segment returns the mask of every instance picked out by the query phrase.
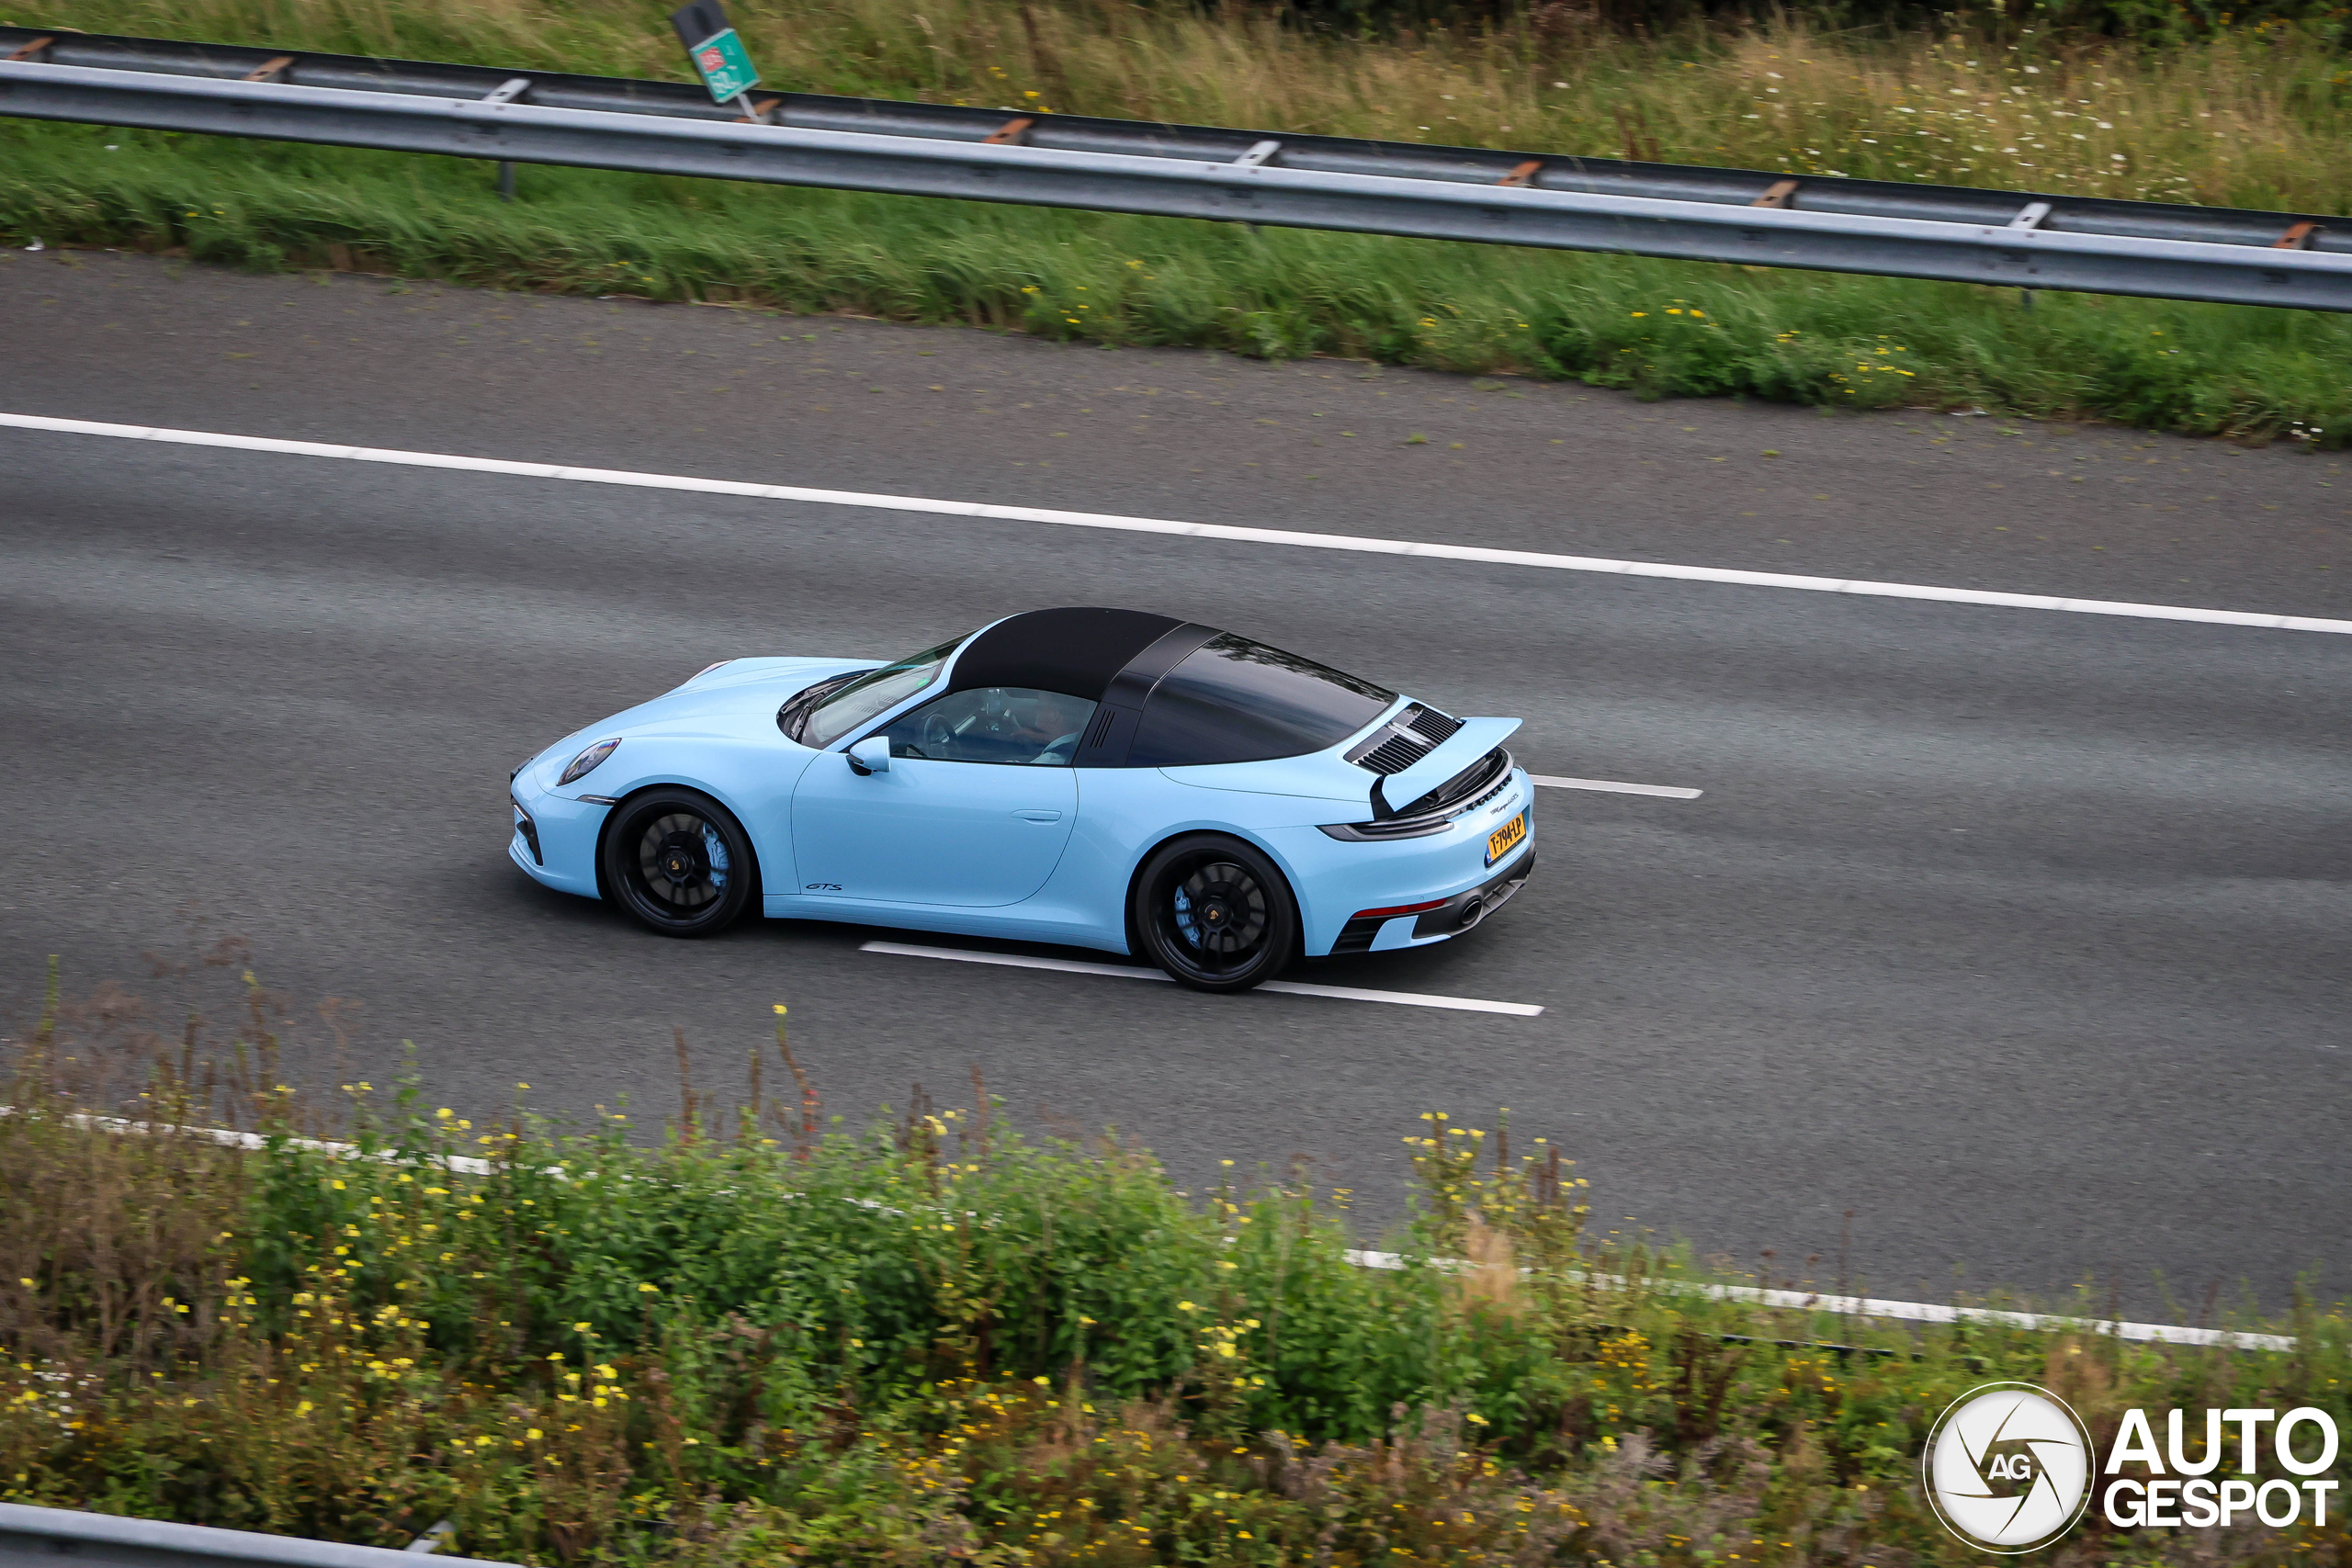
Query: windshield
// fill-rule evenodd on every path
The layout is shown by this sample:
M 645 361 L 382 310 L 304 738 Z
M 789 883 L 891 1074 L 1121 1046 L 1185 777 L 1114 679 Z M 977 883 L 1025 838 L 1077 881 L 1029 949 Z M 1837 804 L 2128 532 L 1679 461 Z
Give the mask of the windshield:
M 960 637 L 867 672 L 838 690 L 819 705 L 803 720 L 794 739 L 808 746 L 821 749 L 929 685 L 936 677 L 946 660 L 967 638 Z
M 1327 748 L 1366 726 L 1395 701 L 1395 694 L 1380 686 L 1228 632 L 1217 637 L 1184 659 L 1158 683 L 1147 704 L 1127 761 L 1129 766 L 1163 766 L 1247 761 L 1300 755 Z

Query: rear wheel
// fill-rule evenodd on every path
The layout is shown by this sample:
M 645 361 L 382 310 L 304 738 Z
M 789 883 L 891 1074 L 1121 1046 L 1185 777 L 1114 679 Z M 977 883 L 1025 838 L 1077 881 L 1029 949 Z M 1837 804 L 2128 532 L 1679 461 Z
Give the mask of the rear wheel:
M 1293 957 L 1298 946 L 1298 917 L 1287 883 L 1270 858 L 1244 841 L 1217 835 L 1194 835 L 1164 844 L 1148 860 L 1134 886 L 1130 914 L 1143 953 L 1181 984 L 1210 992 L 1249 989 L 1279 974 Z
M 635 797 L 616 808 L 605 834 L 601 852 L 605 886 L 630 914 L 656 932 L 692 938 L 717 933 L 739 917 L 752 896 L 757 876 L 748 839 L 731 815 L 705 795 L 682 788 L 659 788 Z

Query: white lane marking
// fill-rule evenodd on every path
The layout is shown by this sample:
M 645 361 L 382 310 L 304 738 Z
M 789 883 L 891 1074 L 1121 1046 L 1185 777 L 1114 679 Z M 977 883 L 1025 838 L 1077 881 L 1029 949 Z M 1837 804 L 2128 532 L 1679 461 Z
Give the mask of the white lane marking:
M 1543 1006 L 1426 994 L 1402 993 L 1276 980 L 1261 984 L 1260 990 L 1341 999 L 1526 1017 L 1539 1017 L 1544 1010 Z
M 1167 982 L 1170 978 L 1158 970 L 1127 965 L 908 944 L 876 941 L 861 944 L 862 952 L 1069 973 Z M 1261 984 L 1258 990 L 1337 999 L 1532 1017 L 1543 1014 L 1542 1006 L 1423 994 L 1394 992 L 1276 980 Z
M 2140 604 L 1806 576 L 1181 521 L 736 481 L 286 440 L 0 412 L 1 427 L 605 484 L 1207 538 L 1724 584 L 2351 635 L 2352 620 Z
M 860 952 L 933 959 L 1170 983 L 1170 977 L 1160 971 L 1135 966 L 874 941 L 862 943 Z
M 1996 1308 L 1959 1306 L 1648 1277 L 1638 1282 L 1641 1287 L 1778 1308 L 1939 1324 L 1976 1322 L 2030 1330 L 2088 1332 L 2130 1341 L 2224 1347 L 2286 1352 L 2295 1349 L 2298 1341 L 2290 1337 L 2129 1321 L 2092 1320 Z M 1396 1253 L 1350 1248 L 1343 1255 L 1350 1264 L 1375 1269 L 1398 1270 L 1408 1267 L 1407 1258 Z M 1622 1289 L 1634 1283 L 1621 1276 L 1570 1269 L 1566 1274 L 1572 1280 Z M 1449 1270 L 1465 1267 L 1458 1259 L 1430 1258 L 1430 1266 Z
M 1566 777 L 1531 774 L 1531 783 L 1540 786 L 1681 799 L 1699 799 L 1703 792 L 1696 789 Z
M 220 1145 L 251 1151 L 266 1149 L 274 1142 L 285 1147 L 328 1154 L 339 1157 L 363 1157 L 377 1163 L 403 1163 L 412 1156 L 391 1150 L 363 1152 L 356 1145 L 189 1124 L 142 1122 L 123 1118 L 71 1112 L 62 1120 L 74 1126 L 130 1135 L 186 1135 Z M 428 1155 L 421 1156 L 424 1163 L 468 1174 L 490 1175 L 498 1168 L 491 1160 L 467 1156 Z M 0 1105 L 0 1117 L 17 1114 L 15 1107 Z M 545 1168 L 560 1173 L 561 1168 Z

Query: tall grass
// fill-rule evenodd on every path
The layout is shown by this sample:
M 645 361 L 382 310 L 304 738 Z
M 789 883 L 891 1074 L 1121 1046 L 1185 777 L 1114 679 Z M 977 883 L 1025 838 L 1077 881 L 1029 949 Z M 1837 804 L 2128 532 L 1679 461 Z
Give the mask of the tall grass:
M 2352 64 L 2339 50 L 2341 24 L 2261 26 L 2168 51 L 2014 29 L 1946 35 L 1820 32 L 1794 20 L 1757 30 L 1692 28 L 1664 39 L 1636 39 L 1572 22 L 1527 20 L 1386 38 L 1343 38 L 1283 24 L 1278 10 L 1080 0 L 770 0 L 732 8 L 771 87 L 1602 156 L 1639 158 L 2324 212 L 2352 211 Z M 679 79 L 687 75 L 658 0 L 77 0 L 68 19 L 12 0 L 4 12 L 84 28 Z
M 283 1014 L 248 975 L 243 1020 L 223 1053 L 152 1032 L 126 998 L 49 1012 L 15 1054 L 0 1145 L 0 1498 L 398 1546 L 446 1517 L 464 1554 L 537 1563 L 1261 1563 L 1918 1564 L 1973 1562 L 1929 1517 L 1915 1491 L 1919 1442 L 1949 1400 L 1987 1379 L 2028 1378 L 2069 1397 L 2104 1443 L 2130 1404 L 2316 1405 L 2345 1420 L 2352 1366 L 2342 1314 L 2298 1311 L 2292 1355 L 2191 1349 L 1980 1325 L 1917 1330 L 1740 1307 L 1678 1291 L 1676 1260 L 1585 1230 L 1585 1189 L 1555 1146 L 1429 1115 L 1408 1140 L 1419 1200 L 1396 1271 L 1352 1267 L 1343 1196 L 1273 1179 L 1182 1193 L 1133 1145 L 1031 1141 L 981 1091 L 961 1111 L 914 1102 L 857 1133 L 827 1117 L 782 1031 L 748 1057 L 741 1089 L 713 1094 L 706 1067 L 659 1140 L 633 1136 L 621 1112 L 567 1133 L 515 1107 L 477 1125 L 408 1082 L 385 1094 L 356 1082 L 323 1113 L 276 1080 Z M 2330 1529 L 2080 1532 L 2057 1562 L 2341 1563 L 2348 1538 Z M 268 1134 L 250 1151 L 177 1132 L 210 1109 Z M 356 1149 L 343 1156 L 292 1137 L 334 1121 Z M 105 1130 L 86 1117 L 128 1108 L 141 1130 Z
M 514 207 L 495 203 L 477 165 L 336 151 L 20 124 L 0 127 L 0 233 L 141 246 L 251 266 L 352 265 L 514 287 L 705 299 L 1001 326 L 1113 343 L 1208 344 L 1272 356 L 1332 353 L 1466 371 L 1569 376 L 1651 395 L 1744 395 L 1849 406 L 1969 403 L 2210 434 L 2352 439 L 2352 321 L 2317 314 L 2050 295 L 2028 316 L 2014 291 L 866 197 L 531 169 Z M 1633 39 L 1539 9 L 1508 24 L 1355 39 L 1296 28 L 1258 9 L 1068 0 L 837 0 L 736 10 L 772 86 L 1836 175 L 2324 211 L 2352 209 L 2352 73 L 2330 23 L 2262 26 L 2162 51 L 2010 28 L 1927 37 L 1819 32 L 1796 23 Z M 79 27 L 639 75 L 683 74 L 659 5 L 644 0 L 80 0 Z

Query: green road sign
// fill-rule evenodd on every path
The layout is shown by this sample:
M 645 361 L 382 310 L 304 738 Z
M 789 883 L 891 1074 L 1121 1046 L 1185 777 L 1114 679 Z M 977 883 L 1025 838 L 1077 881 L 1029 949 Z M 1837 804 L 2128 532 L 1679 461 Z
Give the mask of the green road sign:
M 742 96 L 758 84 L 759 77 L 738 34 L 729 23 L 720 0 L 690 0 L 671 14 L 671 24 L 714 100 L 721 104 Z
M 690 47 L 690 58 L 714 100 L 722 103 L 746 93 L 759 83 L 759 77 L 737 32 L 730 28 Z

